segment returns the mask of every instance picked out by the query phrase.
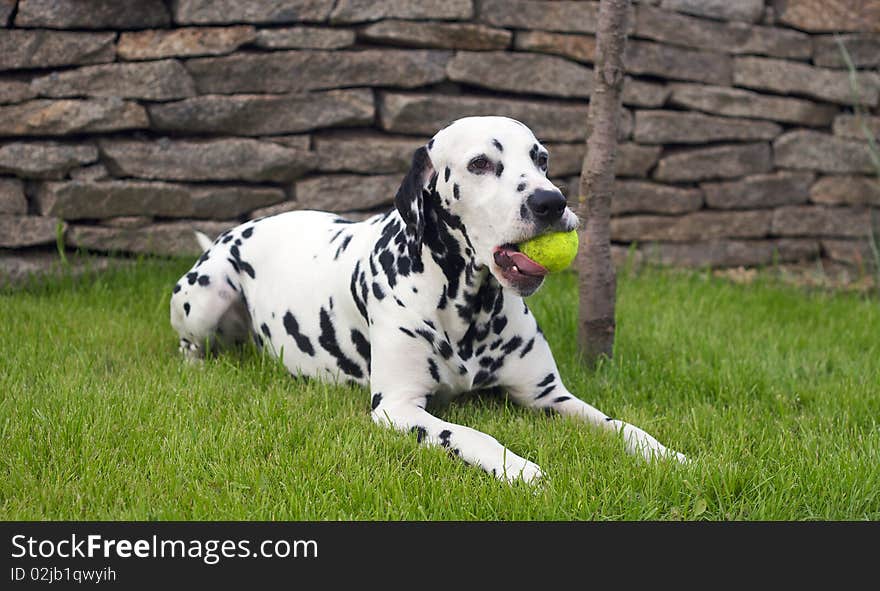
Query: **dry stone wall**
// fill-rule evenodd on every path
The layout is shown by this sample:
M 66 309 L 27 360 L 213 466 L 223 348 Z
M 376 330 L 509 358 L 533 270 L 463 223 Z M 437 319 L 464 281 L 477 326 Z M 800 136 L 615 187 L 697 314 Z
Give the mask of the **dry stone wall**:
M 585 149 L 598 2 L 563 0 L 275 0 L 0 0 L 0 203 L 0 259 L 52 248 L 60 231 L 67 246 L 102 252 L 193 254 L 192 227 L 212 234 L 250 217 L 298 209 L 326 209 L 360 217 L 388 207 L 415 148 L 454 118 L 495 113 L 525 121 L 551 150 L 550 176 L 573 197 Z M 631 14 L 612 236 L 617 247 L 635 246 L 663 263 L 698 266 L 756 265 L 823 257 L 856 265 L 869 263 L 873 214 L 880 219 L 880 185 L 867 138 L 880 136 L 880 0 L 649 0 L 635 4 Z M 856 73 L 849 72 L 838 42 L 847 48 Z

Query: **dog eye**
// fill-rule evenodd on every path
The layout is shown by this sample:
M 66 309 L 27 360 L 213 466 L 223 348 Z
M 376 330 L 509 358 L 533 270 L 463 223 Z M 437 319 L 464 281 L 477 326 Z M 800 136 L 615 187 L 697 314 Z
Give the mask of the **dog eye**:
M 468 165 L 468 171 L 477 174 L 482 174 L 493 169 L 493 163 L 485 156 L 481 155 L 472 159 Z
M 548 168 L 548 155 L 545 153 L 543 153 L 538 155 L 537 162 L 538 167 L 542 170 L 546 172 Z

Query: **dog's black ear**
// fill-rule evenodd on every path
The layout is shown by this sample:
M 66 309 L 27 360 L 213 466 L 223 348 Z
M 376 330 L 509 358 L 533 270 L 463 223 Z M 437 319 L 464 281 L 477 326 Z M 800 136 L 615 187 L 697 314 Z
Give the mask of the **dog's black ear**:
M 434 168 L 429 156 L 427 147 L 423 146 L 415 151 L 410 169 L 403 180 L 395 198 L 395 205 L 402 219 L 407 226 L 407 230 L 414 239 L 414 244 L 420 247 L 424 232 L 425 222 L 425 214 L 424 210 L 425 202 L 423 193 L 427 184 L 434 173 Z

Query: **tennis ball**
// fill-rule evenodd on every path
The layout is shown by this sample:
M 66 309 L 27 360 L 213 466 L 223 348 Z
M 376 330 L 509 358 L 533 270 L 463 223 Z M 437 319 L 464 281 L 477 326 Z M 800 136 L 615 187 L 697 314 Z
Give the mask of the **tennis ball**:
M 561 271 L 569 266 L 575 258 L 579 244 L 577 230 L 566 232 L 557 232 L 542 235 L 520 244 L 519 248 L 521 252 L 537 263 L 543 266 L 551 273 Z

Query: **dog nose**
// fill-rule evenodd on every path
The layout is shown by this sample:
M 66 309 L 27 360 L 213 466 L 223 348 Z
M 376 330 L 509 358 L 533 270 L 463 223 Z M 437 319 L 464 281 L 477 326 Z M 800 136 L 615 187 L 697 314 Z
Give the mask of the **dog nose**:
M 567 204 L 566 199 L 561 192 L 555 190 L 537 189 L 526 200 L 527 205 L 538 221 L 550 224 L 560 219 L 564 212 Z

